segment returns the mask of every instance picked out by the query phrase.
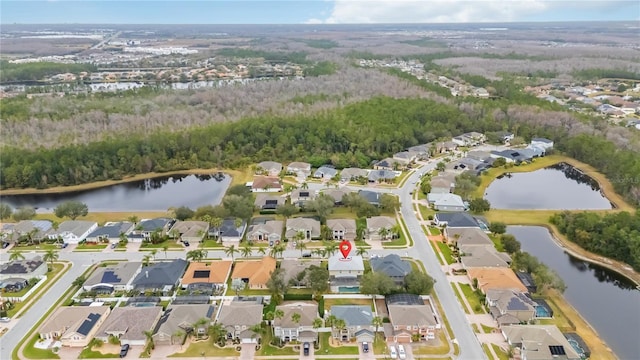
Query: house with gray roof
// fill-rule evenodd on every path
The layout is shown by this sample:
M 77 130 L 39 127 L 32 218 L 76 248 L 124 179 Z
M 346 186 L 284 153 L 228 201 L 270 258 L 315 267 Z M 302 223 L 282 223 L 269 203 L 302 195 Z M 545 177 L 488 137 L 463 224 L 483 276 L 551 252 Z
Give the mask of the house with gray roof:
M 256 167 L 256 172 L 258 175 L 279 176 L 283 168 L 283 166 L 281 163 L 272 161 L 265 161 L 258 163 Z
M 341 171 L 340 176 L 341 180 L 346 181 L 353 181 L 358 179 L 359 178 L 366 178 L 368 175 L 368 170 L 364 169 L 356 168 L 346 168 Z
M 483 162 L 486 160 L 491 158 L 491 153 L 486 151 L 472 150 L 474 151 L 469 151 L 466 156 L 468 158 L 473 159 L 477 161 Z
M 480 245 L 493 246 L 493 243 L 486 233 L 478 228 L 450 228 L 448 227 L 444 229 L 443 233 L 448 243 L 458 246 L 476 245 Z
M 460 196 L 452 193 L 434 193 L 430 192 L 427 197 L 429 204 L 433 206 L 435 210 L 442 211 L 463 211 L 467 209 L 464 202 Z
M 375 169 L 377 170 L 373 170 L 369 171 L 368 176 L 368 182 L 372 183 L 390 181 L 394 180 L 398 175 L 395 171 L 386 169 Z
M 510 256 L 506 253 L 498 252 L 493 245 L 472 245 L 460 246 L 459 244 L 458 248 L 461 254 L 460 261 L 464 269 L 475 268 L 484 268 L 501 267 L 508 268 L 511 262 Z
M 45 220 L 22 220 L 16 224 L 13 228 L 11 233 L 10 240 L 17 241 L 21 238 L 31 234 L 33 240 L 44 239 L 49 231 L 51 230 L 53 225 L 51 221 Z
M 404 166 L 404 163 L 400 161 L 393 158 L 385 158 L 374 163 L 373 168 L 375 170 L 385 170 L 394 171 L 403 166 Z
M 215 306 L 211 304 L 189 304 L 185 305 L 169 305 L 166 310 L 161 316 L 156 326 L 153 336 L 154 345 L 173 345 L 177 344 L 182 345 L 189 334 L 195 333 L 201 335 L 206 335 L 210 325 L 212 325 L 215 317 Z M 204 323 L 196 327 L 193 325 L 202 320 Z
M 109 265 L 105 267 L 98 267 L 83 284 L 83 289 L 86 291 L 95 291 L 99 293 L 111 293 L 115 291 L 126 291 L 134 289 L 132 283 L 135 276 L 140 272 L 142 263 L 138 262 L 123 261 L 113 265 Z
M 17 279 L 29 280 L 32 278 L 40 278 L 45 275 L 48 271 L 47 263 L 43 260 L 41 256 L 37 255 L 30 259 L 26 259 L 3 262 L 0 266 L 0 280 Z
M 242 239 L 247 228 L 247 223 L 244 219 L 241 223 L 237 223 L 235 218 L 224 218 L 219 228 L 209 228 L 209 235 L 219 239 L 225 243 L 231 242 L 235 243 L 239 243 Z
M 397 225 L 396 219 L 388 216 L 373 216 L 366 219 L 367 229 L 367 235 L 370 240 L 378 240 L 376 241 L 388 240 L 392 238 L 391 229 Z M 386 235 L 382 233 L 382 229 L 385 229 Z
M 537 303 L 531 299 L 528 295 L 520 291 L 511 289 L 488 289 L 486 292 L 486 301 L 491 314 L 500 326 L 527 323 L 535 318 L 535 315 Z
M 136 242 L 141 242 L 144 240 L 148 240 L 154 232 L 158 232 L 162 236 L 167 235 L 169 230 L 173 225 L 175 221 L 171 219 L 167 218 L 157 218 L 153 219 L 143 219 L 135 226 L 134 230 L 128 235 L 129 241 Z
M 302 162 L 293 162 L 287 165 L 286 171 L 288 174 L 292 174 L 295 175 L 300 178 L 307 178 L 311 173 L 311 165 L 310 163 Z
M 266 241 L 270 243 L 274 243 L 281 240 L 282 235 L 283 231 L 284 222 L 277 220 L 269 220 L 263 221 L 254 219 L 247 232 L 247 240 L 252 241 Z
M 375 206 L 379 206 L 380 202 L 381 194 L 377 192 L 366 190 L 360 190 L 359 189 L 358 194 L 363 197 L 366 201 Z
M 309 259 L 302 260 L 298 259 L 284 259 L 280 261 L 280 269 L 282 269 L 284 273 L 284 279 L 286 283 L 291 284 L 295 287 L 300 287 L 307 286 L 306 278 L 298 281 L 298 276 L 301 272 L 305 271 L 312 266 L 321 267 L 321 260 Z
M 393 159 L 400 162 L 404 165 L 408 164 L 417 160 L 418 156 L 418 153 L 411 151 L 403 151 L 393 154 Z
M 320 221 L 313 218 L 298 217 L 296 218 L 291 218 L 286 221 L 285 237 L 291 240 L 295 240 L 299 233 L 303 233 L 304 238 L 300 240 L 306 240 L 319 239 L 321 234 L 321 226 Z
M 134 306 L 128 306 L 124 307 L 115 307 L 109 316 L 96 333 L 95 338 L 107 343 L 110 335 L 120 340 L 121 345 L 129 344 L 131 346 L 143 346 L 147 343 L 147 338 L 144 332 L 149 331 L 153 332 L 163 312 L 162 306 L 148 306 L 144 307 Z
M 340 254 L 335 254 L 328 259 L 328 271 L 329 269 L 331 288 L 332 292 L 339 292 L 339 287 L 357 287 L 364 272 L 364 264 L 362 256 L 353 254 L 354 250 L 346 259 Z
M 355 340 L 359 342 L 366 341 L 372 341 L 375 330 L 375 326 L 372 325 L 372 320 L 376 315 L 372 310 L 370 306 L 360 305 L 335 305 L 330 307 L 330 314 L 336 318 L 344 320 L 346 326 L 343 330 L 336 329 L 332 329 L 332 337 L 341 341 L 348 341 Z M 366 339 L 371 336 L 371 339 Z M 359 339 L 358 335 L 361 335 Z
M 132 283 L 134 289 L 143 292 L 148 290 L 153 291 L 159 291 L 167 296 L 171 294 L 173 290 L 179 283 L 182 276 L 187 268 L 188 262 L 183 259 L 176 259 L 171 261 L 165 261 L 153 263 L 151 265 L 142 267 L 141 271 L 135 277 Z
M 291 203 L 299 207 L 304 207 L 309 201 L 314 200 L 317 196 L 316 190 L 304 189 L 296 189 L 291 192 L 290 197 Z
M 387 303 L 387 307 L 391 328 L 385 330 L 385 336 L 388 341 L 392 341 L 400 343 L 412 343 L 415 335 L 421 340 L 435 339 L 435 331 L 441 327 L 430 305 L 431 304 L 399 304 Z
M 434 216 L 434 224 L 437 226 L 445 226 L 448 228 L 459 228 L 463 227 L 474 228 L 480 228 L 478 221 L 473 217 L 467 213 L 463 212 L 437 212 Z
M 82 347 L 87 346 L 98 330 L 101 325 L 105 322 L 111 311 L 110 306 L 94 306 L 90 307 L 78 306 L 61 306 L 48 316 L 38 331 L 39 335 L 41 339 L 54 341 L 59 340 L 64 347 Z
M 47 233 L 47 237 L 52 240 L 58 239 L 62 239 L 63 242 L 69 244 L 77 244 L 86 239 L 88 235 L 92 233 L 98 226 L 97 222 L 78 220 L 70 220 L 60 223 L 57 229 L 50 229 Z
M 322 191 L 321 193 L 334 199 L 334 205 L 337 206 L 343 205 L 343 199 L 345 195 L 354 192 L 350 190 L 345 188 L 341 188 L 343 189 L 327 189 Z
M 444 177 L 437 176 L 432 178 L 430 183 L 431 185 L 431 193 L 450 193 L 454 185 L 454 183 L 448 179 Z
M 134 228 L 134 224 L 127 221 L 121 222 L 111 222 L 105 223 L 105 225 L 97 228 L 86 237 L 86 242 L 97 243 L 102 242 L 115 243 L 119 243 L 121 235 L 127 236 Z
M 510 325 L 501 327 L 501 331 L 508 344 L 516 348 L 519 348 L 522 359 L 533 360 L 578 360 L 582 358 L 576 351 L 556 325 Z
M 285 198 L 279 195 L 276 195 L 264 193 L 258 193 L 254 202 L 255 207 L 261 211 L 271 211 L 275 212 L 277 207 L 285 204 Z
M 274 331 L 274 336 L 279 338 L 285 342 L 291 341 L 308 342 L 312 343 L 318 341 L 318 333 L 317 329 L 313 327 L 314 320 L 318 317 L 318 304 L 309 302 L 294 302 L 292 303 L 285 303 L 276 307 L 276 310 L 281 310 L 284 316 L 274 319 L 272 324 Z M 294 321 L 294 314 L 298 317 L 297 321 Z
M 313 176 L 314 178 L 331 179 L 336 176 L 338 172 L 333 165 L 324 165 L 320 167 L 315 171 Z
M 336 240 L 347 240 L 351 241 L 355 240 L 356 236 L 357 228 L 356 221 L 353 219 L 348 219 L 329 219 L 326 221 L 326 225 L 331 231 L 331 239 Z
M 199 244 L 204 238 L 207 234 L 209 230 L 209 223 L 205 221 L 200 221 L 187 220 L 183 221 L 176 221 L 168 233 L 173 237 L 191 243 Z
M 219 314 L 217 318 L 216 323 L 222 324 L 227 332 L 227 339 L 237 339 L 242 343 L 257 343 L 260 335 L 251 330 L 252 327 L 262 323 L 263 313 L 263 305 L 255 302 L 233 301 L 229 303 L 223 303 Z
M 373 257 L 370 259 L 370 263 L 372 271 L 384 273 L 392 279 L 398 285 L 404 284 L 404 279 L 412 270 L 411 265 L 407 261 L 403 260 L 396 254 L 390 254 L 384 257 Z

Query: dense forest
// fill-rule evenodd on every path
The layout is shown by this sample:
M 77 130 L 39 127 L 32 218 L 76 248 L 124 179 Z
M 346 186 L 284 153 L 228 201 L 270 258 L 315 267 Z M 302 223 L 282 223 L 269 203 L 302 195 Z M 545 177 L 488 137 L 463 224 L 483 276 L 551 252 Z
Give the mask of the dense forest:
M 22 64 L 17 64 L 11 63 L 5 60 L 0 60 L 0 82 L 25 81 L 32 81 L 43 80 L 45 77 L 63 73 L 72 73 L 77 74 L 81 72 L 92 72 L 97 70 L 96 66 L 89 64 L 69 64 L 49 62 L 38 62 Z
M 556 225 L 561 233 L 566 235 L 569 240 L 589 251 L 627 263 L 637 271 L 640 271 L 640 210 L 633 214 L 626 212 L 612 213 L 602 216 L 595 213 L 586 212 L 576 213 L 564 212 L 553 216 L 550 221 Z

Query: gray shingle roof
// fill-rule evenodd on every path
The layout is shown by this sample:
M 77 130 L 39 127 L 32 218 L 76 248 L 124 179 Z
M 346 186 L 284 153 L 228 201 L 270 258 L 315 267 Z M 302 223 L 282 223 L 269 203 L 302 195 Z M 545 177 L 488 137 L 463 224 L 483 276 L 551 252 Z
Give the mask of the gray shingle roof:
M 371 258 L 370 261 L 371 267 L 374 272 L 381 272 L 386 274 L 391 277 L 403 277 L 411 272 L 411 268 L 410 264 L 406 261 L 402 260 L 397 254 L 390 254 L 384 257 Z
M 328 263 L 328 267 L 329 271 L 364 271 L 364 265 L 362 256 L 354 255 L 350 256 L 351 259 L 347 261 L 343 260 L 342 254 L 336 254 L 329 258 Z
M 184 273 L 188 264 L 184 259 L 176 259 L 175 260 L 166 262 L 159 262 L 143 268 L 133 281 L 134 288 L 161 288 L 167 285 L 175 285 Z
M 334 316 L 339 319 L 343 319 L 347 326 L 367 326 L 371 325 L 374 315 L 372 311 L 370 306 L 358 305 L 335 305 L 330 308 L 330 313 Z
M 451 213 L 443 212 L 437 212 L 435 218 L 440 222 L 447 222 L 447 228 L 466 227 L 479 227 L 478 222 L 470 215 L 466 213 L 462 212 L 449 212 Z
M 94 273 L 86 280 L 83 286 L 87 287 L 99 284 L 124 285 L 128 283 L 141 266 L 141 262 L 121 262 L 116 265 L 112 265 L 105 267 L 98 267 Z
M 126 233 L 133 228 L 133 224 L 130 222 L 119 222 L 112 224 L 103 226 L 98 228 L 88 235 L 88 238 L 102 237 L 115 238 L 119 237 L 121 233 Z

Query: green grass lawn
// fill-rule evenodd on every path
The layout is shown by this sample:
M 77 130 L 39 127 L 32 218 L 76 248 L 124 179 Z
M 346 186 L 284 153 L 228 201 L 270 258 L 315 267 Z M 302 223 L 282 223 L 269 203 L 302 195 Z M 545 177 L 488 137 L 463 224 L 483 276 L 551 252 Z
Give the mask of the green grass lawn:
M 83 349 L 79 356 L 79 359 L 103 358 L 119 358 L 119 354 L 108 353 L 104 354 L 98 351 L 93 351 L 91 346 Z
M 493 357 L 490 351 L 489 350 L 489 346 L 485 343 L 486 344 L 482 344 L 482 348 L 484 352 L 488 359 L 493 359 Z
M 465 302 L 464 302 L 460 293 L 458 290 L 458 288 L 452 283 L 451 282 L 451 286 L 455 294 L 464 310 L 466 314 L 469 314 L 469 311 L 466 306 Z
M 179 352 L 169 356 L 170 357 L 202 357 L 203 352 L 205 357 L 220 357 L 233 356 L 237 356 L 240 354 L 235 350 L 235 346 L 230 347 L 220 348 L 212 344 L 211 341 L 199 341 L 201 342 L 191 343 L 183 352 Z
M 162 249 L 165 245 L 169 248 L 175 248 L 182 249 L 185 247 L 181 244 L 174 240 L 168 240 L 155 244 L 148 242 L 141 243 L 140 250 L 156 250 L 161 251 Z
M 438 250 L 438 245 L 435 244 L 437 243 L 433 241 L 429 241 L 430 244 L 433 249 L 434 253 L 436 253 L 436 256 L 438 260 L 441 265 L 444 265 L 444 260 L 443 262 L 442 257 L 438 255 L 439 249 Z
M 452 251 L 448 244 L 442 243 L 444 242 L 437 241 L 436 243 L 439 250 L 443 255 L 447 264 L 451 264 L 455 262 Z
M 331 306 L 338 305 L 366 305 L 371 306 L 373 311 L 373 301 L 370 299 L 332 299 L 326 298 L 325 297 L 324 302 L 325 311 L 329 311 L 331 307 Z
M 223 248 L 223 245 L 216 240 L 214 239 L 208 239 L 201 242 L 199 247 L 202 248 Z
M 460 288 L 462 291 L 473 311 L 477 314 L 483 314 L 484 310 L 480 302 L 478 295 L 472 290 L 471 285 L 467 284 L 459 284 Z M 476 310 L 479 308 L 481 310 Z
M 33 294 L 20 303 L 15 303 L 13 309 L 7 311 L 7 316 L 12 317 L 25 306 L 29 306 L 33 305 L 33 302 L 29 303 L 30 300 L 39 298 L 41 295 L 45 293 L 44 291 L 53 284 L 52 279 L 58 275 L 64 268 L 63 264 L 55 263 L 52 265 L 48 265 L 53 269 L 47 273 L 47 278 L 44 284 L 40 285 L 40 288 Z M 10 293 L 7 295 L 14 296 L 20 296 L 25 295 L 14 295 Z M 21 293 L 15 293 L 20 294 Z
M 490 333 L 496 328 L 488 326 L 483 324 L 481 324 L 482 328 L 485 333 Z
M 499 360 L 509 360 L 509 358 L 508 354 L 497 345 L 494 344 L 490 345 L 492 346 L 494 351 L 498 357 Z
M 329 339 L 331 334 L 327 332 L 319 333 L 320 341 L 320 349 L 314 352 L 317 355 L 355 355 L 359 354 L 359 350 L 357 344 L 351 345 L 345 345 L 341 346 L 333 347 L 329 345 Z
M 375 334 L 375 338 L 373 344 L 373 353 L 377 355 L 386 355 L 388 354 L 388 350 L 386 342 L 383 334 L 379 332 Z
M 58 245 L 56 244 L 51 244 L 46 243 L 37 245 L 19 246 L 14 246 L 9 253 L 13 251 L 19 251 L 23 252 L 30 251 L 45 251 L 53 249 L 55 250 L 59 249 Z
M 442 232 L 438 227 L 430 226 L 429 229 L 430 233 L 435 236 L 437 235 L 441 235 L 442 233 Z
M 428 221 L 429 217 L 430 216 L 434 216 L 436 212 L 432 209 L 426 206 L 422 205 L 418 205 L 418 206 L 420 213 L 425 221 Z
M 267 325 L 263 328 L 266 330 L 262 335 L 261 348 L 256 351 L 256 356 L 276 356 L 280 355 L 285 356 L 298 355 L 300 351 L 295 351 L 292 346 L 286 346 L 282 348 L 270 345 L 272 339 L 272 335 L 271 331 Z
M 448 344 L 447 338 L 443 331 L 439 331 L 437 334 L 437 338 L 439 339 L 439 345 L 427 345 L 427 344 L 419 346 L 413 346 L 413 355 L 443 355 L 448 353 L 450 349 L 449 342 Z
M 32 336 L 26 345 L 23 352 L 24 356 L 30 359 L 58 359 L 61 358 L 50 350 L 46 350 L 40 349 L 33 347 L 39 338 L 39 335 L 35 334 L 37 335 Z
M 383 248 L 403 248 L 409 246 L 413 246 L 413 242 L 410 237 L 408 242 L 405 235 L 409 235 L 407 228 L 403 218 L 400 216 L 400 224 L 403 230 L 401 233 L 399 238 L 389 241 L 382 241 Z
M 81 243 L 83 244 L 78 244 L 74 250 L 75 251 L 101 251 L 105 249 L 108 245 L 109 244 L 105 244 L 85 243 Z
M 500 237 L 500 235 L 489 234 L 488 236 L 492 241 L 497 251 L 501 252 L 505 251 L 504 250 Z

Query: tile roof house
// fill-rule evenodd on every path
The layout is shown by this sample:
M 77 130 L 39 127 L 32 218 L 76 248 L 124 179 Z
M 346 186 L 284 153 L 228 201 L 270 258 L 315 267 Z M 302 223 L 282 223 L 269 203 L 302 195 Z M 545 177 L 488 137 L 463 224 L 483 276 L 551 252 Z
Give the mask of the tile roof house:
M 77 244 L 86 239 L 88 235 L 92 233 L 98 226 L 97 222 L 78 220 L 68 220 L 70 221 L 65 221 L 58 225 L 58 229 L 52 229 L 47 232 L 47 237 L 52 240 L 61 238 L 64 243 L 73 244 Z
M 207 234 L 209 230 L 209 223 L 204 221 L 176 221 L 169 231 L 169 234 L 174 237 L 190 243 L 194 243 L 197 244 L 201 242 Z
M 493 243 L 486 233 L 478 228 L 450 228 L 448 227 L 444 229 L 443 233 L 448 243 L 458 246 L 477 245 L 484 245 L 493 246 Z
M 277 306 L 275 310 L 281 310 L 284 315 L 280 318 L 276 318 L 273 322 L 274 336 L 279 338 L 283 341 L 316 342 L 318 339 L 318 331 L 313 326 L 314 321 L 318 316 L 318 304 L 309 302 L 296 302 L 292 303 L 287 303 Z M 299 320 L 294 321 L 293 314 L 299 314 Z
M 360 342 L 365 340 L 359 339 L 358 335 L 362 334 L 361 337 L 366 337 L 371 336 L 372 339 L 376 327 L 372 325 L 372 321 L 375 315 L 370 306 L 358 305 L 335 305 L 330 307 L 330 314 L 336 318 L 344 320 L 346 325 L 345 329 L 340 330 L 336 329 L 332 329 L 332 335 L 333 337 L 342 341 L 348 341 L 355 339 Z
M 95 337 L 105 342 L 108 341 L 110 335 L 119 339 L 121 345 L 129 344 L 131 346 L 145 346 L 147 339 L 144 333 L 146 331 L 153 331 L 163 312 L 162 307 L 158 306 L 144 307 L 128 306 L 126 307 L 115 307 L 111 314 L 98 330 Z
M 107 223 L 103 226 L 99 227 L 92 232 L 86 237 L 86 241 L 89 242 L 96 243 L 100 242 L 119 243 L 121 234 L 127 235 L 134 230 L 134 224 L 125 220 L 124 222 L 115 222 Z
M 302 233 L 304 236 L 303 240 L 319 239 L 321 234 L 321 226 L 320 221 L 312 218 L 300 217 L 291 218 L 286 221 L 285 238 L 292 240 L 297 239 L 298 233 Z
M 264 161 L 259 163 L 258 163 L 256 167 L 256 173 L 260 175 L 266 173 L 266 175 L 273 176 L 278 176 L 281 172 L 284 166 L 280 163 L 272 161 Z
M 219 228 L 209 228 L 209 235 L 219 239 L 224 243 L 232 242 L 235 243 L 239 243 L 242 239 L 247 228 L 247 223 L 244 219 L 238 226 L 235 218 L 224 218 Z
M 506 253 L 498 252 L 493 245 L 457 245 L 460 252 L 460 261 L 464 269 L 476 268 L 503 267 L 508 267 L 511 262 L 510 256 Z
M 19 279 L 28 280 L 35 277 L 39 278 L 46 275 L 48 271 L 47 263 L 39 256 L 36 256 L 30 259 L 17 260 L 4 262 L 0 266 L 0 280 L 5 280 L 19 278 Z
M 56 309 L 45 321 L 38 331 L 41 339 L 54 340 L 59 340 L 66 347 L 82 347 L 87 346 L 96 333 L 100 326 L 110 314 L 111 310 L 109 306 L 83 307 L 79 306 L 75 307 L 67 306 L 63 306 Z
M 134 279 L 132 283 L 134 289 L 143 292 L 147 290 L 156 291 L 160 291 L 166 294 L 170 294 L 179 283 L 180 279 L 184 273 L 188 263 L 182 259 L 176 259 L 171 261 L 156 262 L 148 266 L 143 267 L 140 272 Z
M 441 328 L 434 314 L 430 305 L 424 304 L 387 304 L 387 308 L 392 329 L 391 334 L 385 334 L 388 341 L 395 341 L 401 343 L 411 343 L 415 334 L 422 340 L 435 339 L 435 330 Z
M 272 272 L 276 270 L 276 259 L 269 256 L 265 256 L 261 260 L 239 261 L 236 262 L 231 277 L 233 279 L 240 279 L 247 284 L 250 289 L 262 289 L 266 288 L 266 284 L 270 277 Z
M 264 222 L 255 223 L 251 224 L 247 232 L 247 240 L 252 241 L 267 241 L 270 243 L 274 243 L 281 240 L 282 235 L 283 231 L 284 222 L 277 220 L 268 220 Z
M 364 263 L 361 255 L 351 255 L 345 260 L 340 253 L 332 256 L 328 260 L 328 268 L 330 276 L 331 288 L 333 292 L 338 292 L 339 287 L 350 287 L 359 286 L 359 281 L 364 272 Z
M 329 219 L 326 221 L 326 225 L 331 231 L 331 238 L 334 240 L 346 240 L 353 241 L 356 237 L 356 233 L 357 227 L 355 219 Z
M 254 176 L 253 181 L 246 185 L 251 188 L 252 192 L 278 192 L 282 191 L 282 186 L 278 177 L 264 176 Z
M 201 262 L 191 262 L 183 275 L 181 282 L 181 287 L 190 291 L 196 291 L 210 293 L 216 289 L 223 288 L 226 282 L 231 270 L 233 262 L 231 261 L 218 260 L 207 263 Z
M 226 330 L 228 339 L 238 339 L 243 343 L 256 343 L 261 336 L 250 329 L 254 326 L 262 323 L 263 313 L 263 305 L 252 302 L 247 302 L 232 301 L 232 302 L 223 304 L 216 322 L 222 324 Z
M 405 276 L 412 271 L 411 265 L 407 261 L 403 260 L 396 254 L 390 254 L 384 257 L 373 257 L 370 259 L 370 263 L 372 271 L 384 273 L 394 280 L 396 284 L 403 284 Z
M 293 174 L 300 178 L 307 178 L 311 173 L 311 164 L 304 162 L 293 162 L 289 164 L 288 165 L 286 169 L 286 170 L 288 174 Z
M 167 218 L 157 218 L 153 219 L 144 219 L 139 222 L 135 227 L 133 231 L 128 236 L 131 242 L 140 242 L 145 239 L 149 239 L 154 232 L 158 232 L 162 235 L 166 235 L 171 227 L 175 221 L 171 219 Z
M 479 228 L 478 221 L 473 217 L 467 213 L 461 212 L 439 212 L 434 215 L 434 224 L 438 226 L 445 226 L 445 224 L 447 228 Z
M 427 197 L 429 204 L 433 205 L 434 209 L 440 211 L 457 211 L 457 212 L 466 210 L 466 207 L 462 198 L 458 195 L 450 193 L 436 193 L 430 192 Z
M 254 202 L 255 207 L 261 210 L 270 210 L 275 211 L 278 206 L 285 204 L 285 198 L 279 195 L 275 195 L 263 193 L 258 193 Z
M 294 286 L 306 286 L 306 279 L 304 279 L 300 282 L 297 281 L 296 277 L 302 272 L 306 270 L 312 266 L 321 267 L 321 260 L 304 260 L 302 261 L 298 259 L 283 259 L 280 263 L 280 268 L 284 273 L 284 281 L 289 284 L 293 281 L 296 285 Z
M 342 170 L 340 174 L 341 180 L 345 181 L 351 181 L 356 180 L 359 178 L 365 178 L 368 176 L 368 172 L 366 169 L 354 168 L 346 168 Z
M 380 233 L 382 229 L 390 230 L 397 225 L 396 219 L 388 216 L 373 216 L 366 219 L 367 235 L 370 240 L 387 240 L 391 238 L 391 234 L 387 235 L 381 235 Z
M 486 301 L 492 315 L 499 325 L 508 325 L 526 323 L 535 318 L 536 309 L 537 303 L 530 298 L 527 294 L 520 291 L 508 289 L 488 289 L 486 295 Z
M 323 165 L 316 170 L 313 175 L 314 178 L 332 179 L 334 177 L 338 174 L 338 170 L 336 170 L 333 166 L 329 165 Z
M 114 291 L 127 291 L 133 289 L 132 283 L 135 275 L 139 273 L 141 269 L 141 262 L 135 262 L 123 261 L 116 264 L 103 267 L 98 267 L 84 283 L 82 288 L 86 291 L 95 291 L 101 293 L 111 293 Z
M 467 270 L 467 275 L 472 283 L 477 279 L 479 289 L 485 294 L 486 294 L 489 289 L 508 289 L 517 290 L 523 292 L 527 291 L 526 287 L 521 283 L 511 268 L 472 268 Z
M 556 325 L 512 325 L 502 327 L 501 331 L 508 344 L 512 346 L 520 349 L 521 358 L 524 360 L 579 360 L 581 358 Z
M 303 189 L 296 189 L 290 193 L 290 197 L 291 203 L 299 207 L 304 207 L 307 202 L 313 200 L 318 196 L 315 190 Z
M 210 304 L 190 304 L 186 305 L 169 305 L 166 310 L 161 316 L 156 326 L 153 336 L 154 345 L 166 345 L 183 344 L 187 335 L 194 333 L 206 335 L 209 326 L 213 323 L 215 315 L 215 306 Z M 207 321 L 202 325 L 194 329 L 194 324 L 203 319 Z

